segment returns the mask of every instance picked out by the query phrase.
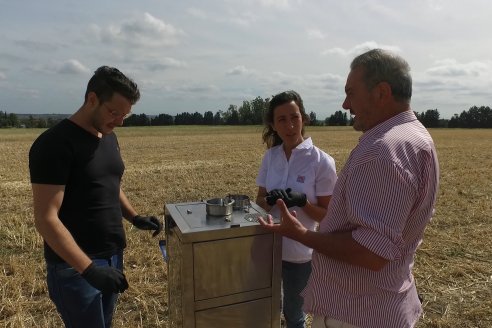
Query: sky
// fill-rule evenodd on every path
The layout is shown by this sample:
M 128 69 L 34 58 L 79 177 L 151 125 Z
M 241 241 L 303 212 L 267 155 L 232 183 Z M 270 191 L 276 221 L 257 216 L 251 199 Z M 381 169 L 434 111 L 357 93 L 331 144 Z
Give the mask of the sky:
M 100 1 L 86 0 L 0 0 L 0 111 L 23 114 L 74 113 L 82 104 L 87 82 L 98 67 L 104 65 L 115 66 L 139 84 L 142 98 L 133 108 L 134 113 L 147 115 L 226 111 L 231 104 L 238 106 L 259 96 L 264 99 L 291 88 L 302 95 L 307 113 L 315 112 L 318 119 L 323 119 L 342 109 L 344 87 L 351 60 L 357 55 L 373 48 L 382 48 L 396 52 L 409 62 L 413 80 L 412 109 L 420 113 L 430 109 L 438 109 L 441 118 L 449 118 L 474 106 L 492 106 L 492 1 L 486 0 L 367 0 L 138 0 Z

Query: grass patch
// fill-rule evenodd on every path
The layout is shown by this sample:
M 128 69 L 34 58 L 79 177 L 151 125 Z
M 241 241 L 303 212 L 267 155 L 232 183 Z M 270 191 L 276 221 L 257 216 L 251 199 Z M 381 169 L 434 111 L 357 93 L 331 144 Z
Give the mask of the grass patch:
M 424 241 L 417 253 L 414 271 L 419 291 L 424 297 L 424 314 L 417 327 L 440 327 L 481 328 L 492 327 L 492 240 L 489 235 L 492 230 L 492 185 L 490 141 L 492 137 L 492 130 L 436 129 L 430 131 L 435 141 L 440 161 L 441 181 L 436 213 L 424 236 Z M 165 203 L 193 201 L 236 193 L 256 197 L 255 179 L 265 147 L 261 140 L 262 126 L 238 127 L 174 126 L 120 128 L 116 130 L 126 167 L 122 185 L 137 212 L 162 216 Z M 0 187 L 2 227 L 0 233 L 0 325 L 7 327 L 61 327 L 62 323 L 48 296 L 45 283 L 45 270 L 42 258 L 42 241 L 33 226 L 27 155 L 32 142 L 44 130 L 36 129 L 0 129 Z M 150 233 L 134 230 L 126 223 L 128 246 L 125 255 L 126 273 L 131 287 L 121 297 L 114 319 L 114 327 L 167 327 L 167 273 L 158 246 L 158 238 L 151 238 Z M 307 127 L 306 131 L 316 145 L 334 157 L 339 171 L 353 148 L 361 134 L 348 127 Z

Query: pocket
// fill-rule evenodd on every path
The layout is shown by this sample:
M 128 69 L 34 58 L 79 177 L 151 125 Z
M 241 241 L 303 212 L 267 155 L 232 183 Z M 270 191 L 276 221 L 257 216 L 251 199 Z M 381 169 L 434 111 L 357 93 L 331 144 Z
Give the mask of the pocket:
M 49 264 L 47 270 L 50 271 L 58 277 L 62 279 L 70 279 L 80 274 L 72 267 L 69 264 L 65 263 L 61 263 L 59 264 Z

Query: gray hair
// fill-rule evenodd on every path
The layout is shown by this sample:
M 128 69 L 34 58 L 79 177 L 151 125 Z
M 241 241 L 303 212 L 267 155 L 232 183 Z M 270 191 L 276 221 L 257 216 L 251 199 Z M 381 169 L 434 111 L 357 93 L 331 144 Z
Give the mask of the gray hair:
M 381 49 L 373 49 L 356 57 L 352 62 L 350 66 L 351 70 L 360 67 L 364 68 L 364 75 L 363 79 L 369 91 L 380 82 L 386 82 L 390 85 L 394 98 L 399 101 L 409 103 L 412 95 L 412 79 L 410 73 L 410 68 L 408 64 L 404 59 L 397 55 Z

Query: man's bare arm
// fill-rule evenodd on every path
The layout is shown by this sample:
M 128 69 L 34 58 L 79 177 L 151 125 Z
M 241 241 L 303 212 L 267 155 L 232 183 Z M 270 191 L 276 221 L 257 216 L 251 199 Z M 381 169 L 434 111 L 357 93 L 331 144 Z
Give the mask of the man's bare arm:
M 289 212 L 283 201 L 279 199 L 276 204 L 280 208 L 282 220 L 280 224 L 274 224 L 270 216 L 265 220 L 259 219 L 260 224 L 272 231 L 297 241 L 331 258 L 371 270 L 378 271 L 382 269 L 389 261 L 383 258 L 356 242 L 352 237 L 351 231 L 330 233 L 323 233 L 311 231 L 307 229 L 296 219 L 295 214 Z
M 53 250 L 57 254 L 77 271 L 81 273 L 91 264 L 91 260 L 76 243 L 73 237 L 60 220 L 58 215 L 64 196 L 64 185 L 32 184 L 35 227 L 45 241 Z

